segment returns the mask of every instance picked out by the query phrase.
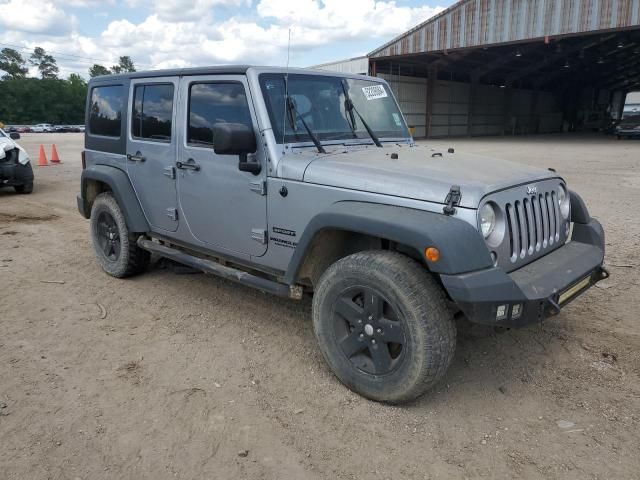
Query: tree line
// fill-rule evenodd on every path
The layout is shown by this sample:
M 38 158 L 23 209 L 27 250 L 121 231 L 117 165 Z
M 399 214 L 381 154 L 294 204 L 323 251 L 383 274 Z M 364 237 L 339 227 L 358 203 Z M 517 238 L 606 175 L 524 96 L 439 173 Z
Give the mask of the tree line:
M 87 92 L 87 83 L 82 76 L 72 73 L 65 79 L 59 78 L 59 68 L 55 58 L 40 47 L 36 47 L 27 59 L 17 50 L 10 48 L 3 48 L 0 53 L 0 122 L 6 124 L 32 124 L 36 123 L 79 124 L 84 122 L 85 103 Z M 134 63 L 129 56 L 121 56 L 117 65 L 108 68 L 99 64 L 94 64 L 88 71 L 90 77 L 136 71 Z M 29 77 L 29 67 L 35 67 L 38 77 Z

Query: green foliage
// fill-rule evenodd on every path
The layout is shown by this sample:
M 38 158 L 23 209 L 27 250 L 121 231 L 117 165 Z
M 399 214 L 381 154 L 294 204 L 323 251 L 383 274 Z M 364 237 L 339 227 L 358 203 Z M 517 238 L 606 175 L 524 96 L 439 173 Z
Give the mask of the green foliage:
M 31 55 L 29 60 L 32 65 L 37 67 L 43 79 L 56 79 L 59 71 L 55 58 L 47 53 L 42 47 L 36 47 Z
M 25 78 L 28 72 L 26 61 L 18 51 L 7 47 L 0 51 L 0 70 L 6 72 L 0 83 L 0 122 L 7 124 L 29 124 L 42 123 L 65 124 L 79 124 L 84 123 L 85 102 L 87 94 L 87 83 L 79 74 L 71 74 L 67 80 L 57 79 L 59 71 L 55 58 L 40 47 L 36 47 L 28 60 L 30 64 L 37 67 L 41 78 Z M 96 63 L 88 70 L 91 77 L 114 73 L 135 72 L 135 66 L 129 56 L 120 56 L 118 64 L 110 70 Z
M 28 72 L 25 59 L 22 56 L 17 50 L 10 48 L 3 48 L 0 52 L 0 70 L 1 70 L 7 73 L 1 79 L 20 78 L 25 78 Z
M 94 64 L 89 70 L 89 74 L 91 78 L 93 78 L 99 76 L 112 74 L 110 70 L 103 66 L 98 64 Z
M 111 67 L 111 72 L 116 74 L 121 73 L 131 72 L 135 72 L 136 70 L 132 60 L 129 56 L 119 56 L 119 64 Z
M 132 60 L 129 56 L 120 56 L 118 64 L 113 66 L 109 69 L 103 66 L 98 64 L 94 64 L 89 70 L 89 74 L 91 78 L 102 75 L 117 74 L 129 72 L 135 72 L 136 70 L 135 66 Z
M 0 121 L 6 124 L 33 124 L 37 123 L 72 124 L 79 124 L 84 123 L 84 111 L 87 92 L 87 83 L 78 75 L 72 74 L 68 80 L 50 78 L 38 79 L 34 78 L 12 79 L 7 79 L 0 82 Z

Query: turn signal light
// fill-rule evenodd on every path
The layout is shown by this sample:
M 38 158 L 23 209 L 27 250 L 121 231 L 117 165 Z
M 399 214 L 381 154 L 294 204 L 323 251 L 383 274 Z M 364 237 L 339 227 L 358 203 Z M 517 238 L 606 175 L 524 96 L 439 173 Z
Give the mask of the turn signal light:
M 437 248 L 433 247 L 429 247 L 425 249 L 425 258 L 429 261 L 434 263 L 438 261 L 440 258 L 440 252 Z

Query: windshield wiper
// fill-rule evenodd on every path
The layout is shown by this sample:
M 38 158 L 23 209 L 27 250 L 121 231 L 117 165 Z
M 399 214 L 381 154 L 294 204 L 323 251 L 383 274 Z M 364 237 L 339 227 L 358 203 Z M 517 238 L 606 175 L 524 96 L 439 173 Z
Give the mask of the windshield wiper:
M 296 129 L 297 119 L 301 121 L 304 127 L 317 149 L 319 153 L 327 153 L 317 137 L 302 117 L 298 112 L 293 99 L 289 96 L 286 96 L 286 102 L 287 110 L 291 125 L 295 132 Z
M 353 114 L 354 111 L 359 118 L 366 130 L 376 146 L 382 148 L 383 146 L 379 139 L 373 130 L 369 126 L 362 116 L 358 111 L 355 106 L 348 93 L 348 88 L 344 79 L 342 85 L 345 96 L 345 109 L 349 114 L 350 118 L 352 122 L 352 128 L 355 132 L 356 123 Z

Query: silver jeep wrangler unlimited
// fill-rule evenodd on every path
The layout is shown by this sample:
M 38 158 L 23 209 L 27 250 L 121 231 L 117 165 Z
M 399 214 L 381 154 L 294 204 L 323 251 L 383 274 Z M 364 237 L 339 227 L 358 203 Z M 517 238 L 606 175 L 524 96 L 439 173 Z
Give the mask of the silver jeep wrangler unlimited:
M 313 323 L 321 351 L 333 372 L 346 386 L 371 399 L 395 403 L 415 399 L 441 380 L 452 360 L 456 343 L 455 315 L 462 314 L 472 322 L 509 327 L 538 322 L 553 314 L 608 274 L 603 267 L 605 233 L 581 200 L 554 171 L 415 145 L 388 84 L 377 78 L 300 70 L 234 66 L 131 73 L 91 79 L 87 102 L 85 147 L 78 209 L 90 222 L 92 241 L 99 263 L 108 274 L 121 278 L 144 271 L 152 252 L 190 267 L 281 296 L 297 299 L 313 293 Z

